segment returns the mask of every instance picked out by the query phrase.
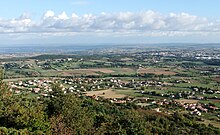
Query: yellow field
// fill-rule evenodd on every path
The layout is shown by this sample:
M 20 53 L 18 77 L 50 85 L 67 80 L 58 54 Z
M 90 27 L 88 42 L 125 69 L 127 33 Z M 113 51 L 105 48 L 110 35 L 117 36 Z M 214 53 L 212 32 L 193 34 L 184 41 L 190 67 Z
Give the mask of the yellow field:
M 198 103 L 199 100 L 193 100 L 187 99 L 184 99 L 180 100 L 174 100 L 181 103 L 189 103 L 193 104 Z
M 92 95 L 99 96 L 105 98 L 123 98 L 127 96 L 125 95 L 116 93 L 114 90 L 110 89 L 107 90 L 93 91 L 86 92 L 86 95 L 89 96 L 94 96 Z

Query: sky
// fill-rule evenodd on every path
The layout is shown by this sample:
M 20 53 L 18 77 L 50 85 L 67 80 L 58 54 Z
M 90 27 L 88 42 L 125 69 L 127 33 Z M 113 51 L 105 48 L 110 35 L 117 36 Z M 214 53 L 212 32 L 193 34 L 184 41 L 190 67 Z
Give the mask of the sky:
M 220 41 L 220 7 L 219 9 L 220 1 L 218 0 L 18 0 L 6 0 L 0 2 L 0 44 L 82 44 L 121 43 L 170 43 L 219 43 Z

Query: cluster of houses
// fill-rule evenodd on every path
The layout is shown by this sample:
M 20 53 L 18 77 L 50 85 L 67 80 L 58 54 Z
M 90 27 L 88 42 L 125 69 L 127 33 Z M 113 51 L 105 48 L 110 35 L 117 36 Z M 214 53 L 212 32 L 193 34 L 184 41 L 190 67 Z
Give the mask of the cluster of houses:
M 159 93 L 156 91 L 138 91 L 142 94 L 146 94 L 148 95 L 157 96 L 164 97 L 174 99 L 190 99 L 201 100 L 208 99 L 202 96 L 198 96 L 194 95 L 197 94 L 193 91 L 183 91 L 175 92 L 163 93 Z
M 64 84 L 75 85 L 80 85 L 91 86 L 89 90 L 88 88 L 89 91 L 94 90 L 100 89 L 117 88 L 137 88 L 143 86 L 161 86 L 170 85 L 167 83 L 155 81 L 137 81 L 133 80 L 129 81 L 122 81 L 119 79 L 112 78 L 108 79 L 101 79 L 83 78 L 78 78 L 76 79 L 64 79 L 62 80 Z
M 151 104 L 157 104 L 159 107 L 160 108 L 164 106 L 170 106 L 168 105 L 180 107 L 184 109 L 189 111 L 190 114 L 200 116 L 203 114 L 201 113 L 205 113 L 214 111 L 219 110 L 219 108 L 211 104 L 197 103 L 192 103 L 181 101 L 177 101 L 173 100 L 161 99 L 163 100 L 151 101 Z M 160 112 L 160 109 L 156 109 L 156 111 Z
M 98 90 L 102 90 L 112 88 L 122 87 L 121 82 L 121 80 L 115 79 L 100 79 L 84 78 L 76 78 L 74 79 L 61 79 L 61 81 L 62 83 L 67 85 L 70 86 L 69 89 L 70 90 L 74 91 L 75 90 L 81 91 L 82 92 Z
M 51 65 L 51 63 L 57 65 L 58 66 L 60 64 L 67 62 L 76 61 L 72 58 L 61 58 L 59 59 L 52 59 L 40 60 L 36 59 L 35 62 L 37 66 L 45 70 L 52 69 L 53 69 Z
M 220 94 L 220 91 L 218 90 L 213 90 L 209 88 L 205 88 L 199 87 L 201 88 L 197 87 L 192 87 L 192 90 L 196 92 L 197 93 L 199 93 L 203 95 L 208 94 Z
M 195 103 L 187 103 L 181 102 L 179 105 L 187 110 L 189 110 L 191 114 L 192 114 L 196 115 L 201 116 L 202 113 L 206 113 L 210 111 L 215 111 L 219 109 L 219 108 L 211 104 Z
M 39 60 L 37 59 L 35 60 L 36 64 L 42 64 L 43 61 L 43 63 L 46 62 L 59 62 L 60 63 L 72 61 L 75 59 L 71 58 L 60 58 L 58 59 L 53 59 Z
M 25 93 L 32 93 L 30 92 L 37 94 L 39 94 L 43 96 L 48 96 L 48 92 L 51 92 L 52 90 L 51 86 L 53 81 L 54 80 L 44 79 L 33 79 L 35 80 L 30 80 L 14 82 L 9 82 L 10 87 L 10 91 L 12 91 L 16 94 Z
M 39 94 L 48 95 L 48 93 L 52 91 L 52 87 L 51 87 L 54 82 L 57 82 L 61 84 L 60 86 L 62 89 L 64 93 L 72 92 L 76 93 L 80 93 L 88 91 L 101 90 L 105 89 L 112 88 L 122 87 L 120 81 L 121 80 L 111 79 L 84 79 L 80 78 L 72 79 L 63 79 L 65 78 L 55 79 L 50 78 L 48 79 L 38 79 L 28 80 L 13 82 L 9 82 L 9 84 L 11 87 L 11 91 L 12 91 L 17 94 L 28 92 L 32 92 L 36 94 Z

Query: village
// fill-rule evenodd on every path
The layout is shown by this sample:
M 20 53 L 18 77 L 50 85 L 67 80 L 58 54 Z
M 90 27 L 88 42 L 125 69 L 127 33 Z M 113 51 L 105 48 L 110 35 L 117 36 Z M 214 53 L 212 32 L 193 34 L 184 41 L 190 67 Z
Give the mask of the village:
M 187 111 L 188 113 L 193 115 L 200 116 L 204 113 L 210 112 L 219 111 L 219 108 L 212 104 L 206 104 L 197 101 L 201 100 L 205 100 L 204 98 L 198 97 L 194 94 L 200 90 L 197 88 L 193 88 L 191 92 L 186 93 L 168 94 L 158 94 L 155 92 L 148 92 L 144 91 L 143 87 L 149 86 L 164 87 L 168 85 L 173 85 L 165 82 L 153 81 L 147 81 L 123 80 L 112 78 L 105 79 L 97 78 L 98 79 L 90 78 L 74 78 L 70 79 L 66 78 L 48 78 L 46 79 L 37 79 L 21 81 L 9 82 L 11 89 L 9 90 L 15 94 L 33 94 L 39 99 L 48 97 L 53 90 L 52 87 L 53 83 L 59 83 L 62 90 L 64 94 L 73 93 L 79 96 L 85 96 L 101 102 L 106 100 L 112 103 L 119 104 L 125 104 L 132 103 L 143 108 L 146 107 L 150 107 L 154 110 L 158 112 L 162 112 L 170 114 L 177 108 L 183 111 Z M 138 96 L 132 96 L 124 94 L 117 93 L 118 88 L 122 91 L 126 91 L 126 89 L 131 89 L 136 93 L 141 94 Z M 160 96 L 160 98 L 156 98 L 150 97 L 150 95 L 155 96 Z M 204 93 L 205 91 L 201 91 Z

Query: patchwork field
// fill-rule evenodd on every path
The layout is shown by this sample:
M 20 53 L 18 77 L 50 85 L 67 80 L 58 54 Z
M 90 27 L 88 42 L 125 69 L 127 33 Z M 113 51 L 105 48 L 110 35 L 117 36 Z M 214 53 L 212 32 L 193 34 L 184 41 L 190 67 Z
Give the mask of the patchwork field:
M 111 70 L 115 71 L 111 74 L 135 74 L 135 70 L 131 68 L 112 68 Z
M 114 71 L 109 69 L 103 68 L 90 68 L 88 69 L 76 69 L 72 70 L 62 71 L 60 73 L 65 76 L 78 75 L 99 75 L 99 73 L 103 73 L 107 74 L 115 72 Z
M 174 75 L 178 73 L 168 70 L 170 69 L 162 68 L 140 68 L 140 70 L 139 68 L 137 72 L 141 74 L 148 73 L 159 75 L 163 75 L 161 74 L 168 75 Z
M 95 72 L 90 70 L 72 70 L 70 71 L 62 71 L 60 72 L 62 76 L 67 76 L 80 75 L 100 75 Z
M 76 69 L 72 70 L 60 71 L 60 74 L 64 76 L 79 75 L 92 75 L 107 74 L 131 74 L 136 72 L 133 69 L 129 68 L 108 68 L 110 69 L 106 68 L 89 68 L 87 69 Z

